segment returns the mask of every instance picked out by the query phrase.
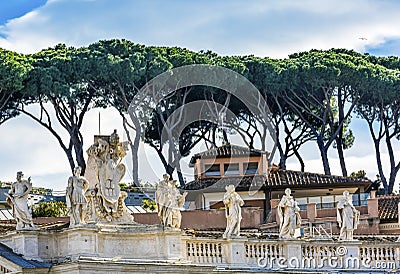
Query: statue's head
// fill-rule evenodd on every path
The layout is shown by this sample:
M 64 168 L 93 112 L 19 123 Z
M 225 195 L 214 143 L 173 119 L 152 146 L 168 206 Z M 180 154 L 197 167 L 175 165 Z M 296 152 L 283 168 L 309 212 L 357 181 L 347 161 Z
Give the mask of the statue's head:
M 98 148 L 97 152 L 100 153 L 104 152 L 107 149 L 108 143 L 107 141 L 100 139 L 98 141 Z
M 82 168 L 79 166 L 78 166 L 74 168 L 74 175 L 75 175 L 77 176 L 81 174 Z
M 291 189 L 290 188 L 286 188 L 285 190 L 285 194 L 288 196 L 292 195 L 291 194 Z
M 170 177 L 168 174 L 164 174 L 163 177 L 164 181 L 168 181 Z
M 22 171 L 18 171 L 20 172 L 17 172 L 17 180 L 23 180 L 21 179 L 25 176 L 24 175 Z
M 233 185 L 229 185 L 225 187 L 225 188 L 227 192 L 234 192 L 235 190 L 235 186 Z
M 117 130 L 113 130 L 115 131 L 110 135 L 110 143 L 112 146 L 116 146 L 119 142 L 119 137 L 117 133 Z
M 343 195 L 345 198 L 349 197 L 349 191 L 345 190 L 343 193 Z

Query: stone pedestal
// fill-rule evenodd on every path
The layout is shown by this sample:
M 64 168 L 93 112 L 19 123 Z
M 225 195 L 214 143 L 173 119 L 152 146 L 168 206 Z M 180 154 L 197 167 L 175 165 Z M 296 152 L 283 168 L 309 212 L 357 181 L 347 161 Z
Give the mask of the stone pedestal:
M 233 237 L 225 240 L 224 249 L 224 254 L 226 254 L 226 262 L 229 264 L 235 264 L 242 265 L 246 264 L 246 256 L 245 243 L 248 239 L 245 237 Z
M 302 259 L 302 252 L 301 245 L 302 241 L 300 240 L 293 239 L 289 239 L 287 240 L 282 240 L 283 244 L 284 242 L 283 249 L 283 254 L 286 259 L 289 260 L 292 258 L 297 258 L 300 262 Z
M 31 259 L 35 260 L 42 261 L 39 255 L 39 239 L 37 231 L 31 230 L 33 231 L 17 231 L 10 233 L 11 241 L 6 241 L 4 244 L 8 245 L 13 251 L 18 254 L 22 254 L 25 259 L 31 260 Z
M 0 238 L 0 242 L 12 248 L 14 252 L 21 254 L 28 259 L 33 259 L 51 262 L 76 261 L 81 257 L 91 257 L 125 259 L 147 259 L 161 260 L 178 259 L 182 258 L 181 235 L 180 229 L 172 229 L 164 230 L 159 226 L 130 225 L 118 226 L 108 226 L 87 226 L 70 228 L 55 232 L 47 231 L 25 231 L 9 233 Z

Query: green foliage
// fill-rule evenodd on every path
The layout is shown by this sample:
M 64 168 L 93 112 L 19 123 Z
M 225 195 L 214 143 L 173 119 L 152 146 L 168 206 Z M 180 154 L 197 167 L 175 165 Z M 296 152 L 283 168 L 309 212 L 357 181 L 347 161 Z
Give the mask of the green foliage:
M 120 190 L 123 191 L 127 191 L 127 184 L 125 183 L 119 183 Z
M 156 202 L 148 199 L 143 199 L 142 202 L 142 207 L 147 210 L 154 211 L 158 210 L 157 209 L 157 207 Z
M 400 166 L 395 160 L 392 141 L 400 139 L 400 57 L 377 57 L 345 49 L 313 50 L 293 54 L 285 59 L 274 59 L 251 56 L 221 56 L 210 51 L 194 52 L 184 48 L 143 46 L 126 40 L 111 39 L 99 41 L 88 46 L 76 48 L 60 44 L 33 54 L 25 55 L 0 49 L 0 124 L 23 112 L 46 128 L 55 136 L 69 160 L 71 169 L 77 165 L 85 167 L 82 135 L 80 131 L 86 111 L 94 107 L 115 107 L 123 116 L 137 92 L 151 79 L 162 73 L 181 66 L 195 64 L 206 64 L 222 66 L 233 70 L 245 76 L 257 87 L 268 104 L 275 128 L 279 130 L 285 121 L 283 133 L 278 138 L 281 162 L 294 155 L 299 158 L 299 149 L 306 142 L 317 141 L 326 174 L 330 174 L 328 151 L 332 146 L 337 150 L 343 173 L 347 174 L 343 151 L 353 146 L 355 137 L 351 128 L 352 116 L 356 115 L 367 121 L 378 158 L 380 154 L 379 147 L 386 143 L 390 161 L 390 174 L 385 177 L 382 161 L 377 159 L 377 165 L 386 192 L 391 192 Z M 155 148 L 168 173 L 172 173 L 181 159 L 173 159 L 173 166 L 168 165 L 169 159 L 164 159 L 161 133 L 167 119 L 184 104 L 212 98 L 216 103 L 223 104 L 228 96 L 227 92 L 211 87 L 195 87 L 178 89 L 158 105 L 156 110 L 143 111 L 139 116 L 147 116 L 145 130 L 137 135 L 143 137 L 148 144 Z M 181 157 L 189 155 L 194 146 L 217 130 L 217 126 L 208 121 L 197 121 L 184 128 L 179 128 L 180 136 L 171 136 Z M 233 95 L 228 108 L 236 115 L 226 118 L 241 121 L 254 119 L 253 114 Z M 57 119 L 65 131 L 69 133 L 69 138 L 60 138 L 65 135 L 52 127 L 51 119 Z M 33 103 L 39 103 L 41 115 L 29 113 L 26 106 Z M 56 118 L 48 116 L 48 106 L 57 113 Z M 122 190 L 135 190 L 130 185 L 121 185 Z M 232 79 L 212 79 L 223 82 Z M 286 150 L 280 142 L 287 142 Z M 40 190 L 39 194 L 45 194 L 47 190 Z
M 352 172 L 350 175 L 350 177 L 355 178 L 367 179 L 366 174 L 367 173 L 363 170 L 360 170 L 356 172 Z
M 52 195 L 52 189 L 48 189 L 41 187 L 32 187 L 32 191 L 31 192 L 32 194 L 45 195 Z
M 56 202 L 54 201 L 50 201 L 52 202 L 42 202 L 37 204 L 33 206 L 32 211 L 32 215 L 34 218 L 39 217 L 63 217 L 68 216 L 68 211 L 65 203 L 60 201 Z
M 52 189 L 48 189 L 41 187 L 32 187 L 32 191 L 31 192 L 32 194 L 45 195 L 52 195 Z

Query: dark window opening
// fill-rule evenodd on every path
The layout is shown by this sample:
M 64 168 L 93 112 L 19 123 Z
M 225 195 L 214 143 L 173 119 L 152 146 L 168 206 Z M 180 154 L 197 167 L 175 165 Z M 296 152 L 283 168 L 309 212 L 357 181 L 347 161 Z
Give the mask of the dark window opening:
M 232 164 L 224 164 L 224 175 L 240 175 L 239 170 L 239 165 L 238 163 L 234 163 Z
M 216 164 L 212 165 L 205 165 L 205 176 L 220 176 L 220 166 L 219 164 Z
M 258 174 L 258 163 L 256 162 L 250 162 L 248 163 L 244 163 L 243 166 L 244 174 L 247 175 L 251 175 Z

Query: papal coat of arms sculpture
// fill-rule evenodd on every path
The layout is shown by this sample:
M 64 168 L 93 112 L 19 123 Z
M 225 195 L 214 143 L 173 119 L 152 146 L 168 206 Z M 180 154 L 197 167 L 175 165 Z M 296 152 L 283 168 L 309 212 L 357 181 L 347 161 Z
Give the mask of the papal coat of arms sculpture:
M 116 224 L 125 224 L 134 223 L 133 218 L 127 209 L 124 201 L 128 193 L 120 190 L 119 183 L 125 175 L 126 168 L 122 161 L 128 150 L 129 146 L 129 142 L 120 142 L 116 130 L 109 136 L 96 136 L 94 144 L 90 146 L 87 152 L 88 156 L 87 165 L 84 176 L 89 183 L 89 187 L 85 194 L 87 203 L 84 214 L 84 222 L 87 224 L 95 223 Z

